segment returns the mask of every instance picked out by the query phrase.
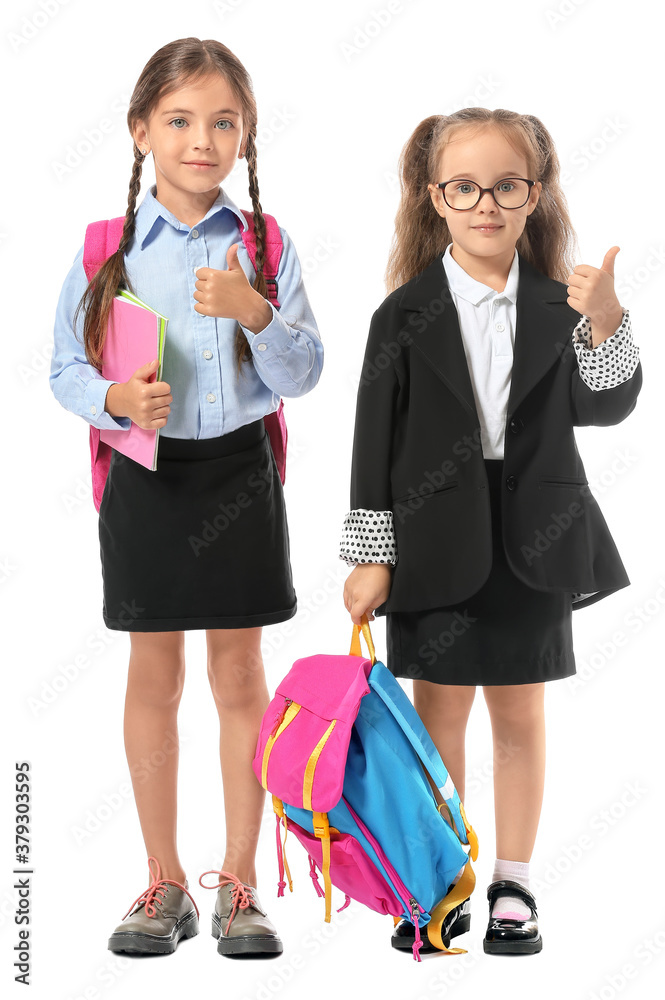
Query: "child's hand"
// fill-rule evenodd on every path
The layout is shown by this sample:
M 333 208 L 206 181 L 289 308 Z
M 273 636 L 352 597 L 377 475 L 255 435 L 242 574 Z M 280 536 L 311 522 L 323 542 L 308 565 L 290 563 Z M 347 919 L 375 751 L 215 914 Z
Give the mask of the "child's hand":
M 169 384 L 163 381 L 149 382 L 150 378 L 158 369 L 158 360 L 153 360 L 135 371 L 128 381 L 115 383 L 108 388 L 104 409 L 114 417 L 128 417 L 139 426 L 145 429 L 153 430 L 165 426 L 170 412 L 170 404 L 173 400 Z
M 360 625 L 363 614 L 367 614 L 368 621 L 374 621 L 373 610 L 388 599 L 392 581 L 392 564 L 366 563 L 357 565 L 347 577 L 344 588 L 343 597 L 345 606 L 350 613 L 353 623 Z
M 205 267 L 196 269 L 197 280 L 194 296 L 198 304 L 193 308 L 202 315 L 235 319 L 253 333 L 260 333 L 272 319 L 272 310 L 267 300 L 251 286 L 238 260 L 237 254 L 238 244 L 232 244 L 227 253 L 227 270 L 219 270 Z
M 580 313 L 589 317 L 592 325 L 592 343 L 594 347 L 612 335 L 620 325 L 623 317 L 623 311 L 614 290 L 614 259 L 621 248 L 614 246 L 606 254 L 600 269 L 589 265 L 578 265 L 568 277 L 568 304 Z

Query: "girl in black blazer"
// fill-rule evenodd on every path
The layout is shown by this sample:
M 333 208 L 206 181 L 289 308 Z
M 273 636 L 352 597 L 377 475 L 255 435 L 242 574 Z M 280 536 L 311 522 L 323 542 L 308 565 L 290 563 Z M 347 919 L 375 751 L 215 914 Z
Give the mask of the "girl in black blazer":
M 571 613 L 630 584 L 607 524 L 589 487 L 572 427 L 617 424 L 634 410 L 643 375 L 628 316 L 614 293 L 613 263 L 619 247 L 609 249 L 600 268 L 573 264 L 576 241 L 559 181 L 559 161 L 550 135 L 537 118 L 503 110 L 469 109 L 423 120 L 404 148 L 400 162 L 402 193 L 387 276 L 389 293 L 372 318 L 358 394 L 351 477 L 351 509 L 345 518 L 340 557 L 353 567 L 344 587 L 344 601 L 354 623 L 386 614 L 387 664 L 395 676 L 413 678 L 414 702 L 463 799 L 466 726 L 477 685 L 481 684 L 492 722 L 497 856 L 488 895 L 491 913 L 483 945 L 486 952 L 534 953 L 543 947 L 528 872 L 542 804 L 545 753 L 544 682 L 575 674 Z M 469 900 L 451 912 L 442 933 L 454 936 L 469 928 Z M 414 926 L 404 919 L 393 932 L 392 945 L 411 949 Z

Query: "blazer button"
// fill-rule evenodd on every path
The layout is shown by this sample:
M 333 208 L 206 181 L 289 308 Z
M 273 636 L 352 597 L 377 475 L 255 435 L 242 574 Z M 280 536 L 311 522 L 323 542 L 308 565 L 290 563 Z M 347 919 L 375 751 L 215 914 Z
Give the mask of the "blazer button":
M 506 485 L 508 489 L 512 491 L 516 489 L 517 484 L 517 480 L 515 476 L 511 475 L 506 480 Z
M 523 422 L 519 418 L 517 419 L 513 418 L 509 423 L 509 428 L 512 432 L 516 434 L 520 432 L 523 426 Z

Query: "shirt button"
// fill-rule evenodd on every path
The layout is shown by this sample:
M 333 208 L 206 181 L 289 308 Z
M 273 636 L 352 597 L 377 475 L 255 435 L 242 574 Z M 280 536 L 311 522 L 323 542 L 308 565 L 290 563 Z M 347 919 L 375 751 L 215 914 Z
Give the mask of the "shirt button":
M 213 393 L 208 393 L 206 397 L 207 401 L 211 402 L 211 403 L 215 401 L 217 396 Z
M 90 410 L 91 414 L 96 415 L 97 410 L 95 405 L 90 406 Z
M 213 355 L 212 353 L 213 352 L 208 349 L 207 349 L 202 352 L 204 358 L 207 359 L 211 359 Z
M 503 332 L 505 329 L 505 325 L 501 323 L 497 323 L 496 326 L 496 330 L 499 332 Z
M 199 234 L 198 230 L 194 229 L 193 229 L 190 234 L 193 239 L 194 239 L 198 238 Z
M 257 345 L 258 350 L 261 351 L 265 351 L 267 346 L 265 343 L 260 343 L 262 344 Z

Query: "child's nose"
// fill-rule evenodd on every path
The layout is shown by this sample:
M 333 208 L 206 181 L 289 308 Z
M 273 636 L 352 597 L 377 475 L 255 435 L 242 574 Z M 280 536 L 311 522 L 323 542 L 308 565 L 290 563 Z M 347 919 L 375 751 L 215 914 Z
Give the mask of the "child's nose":
M 495 210 L 497 206 L 495 201 L 493 195 L 492 191 L 485 191 L 482 195 L 476 207 L 486 210 L 489 208 Z

